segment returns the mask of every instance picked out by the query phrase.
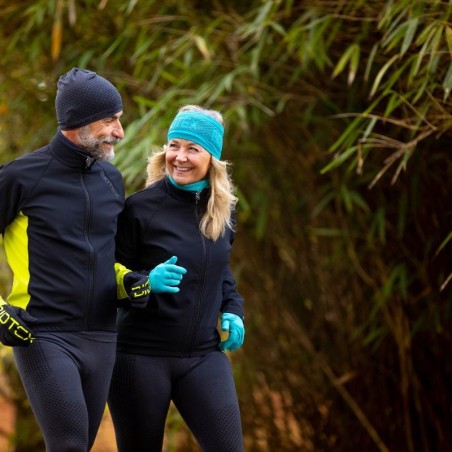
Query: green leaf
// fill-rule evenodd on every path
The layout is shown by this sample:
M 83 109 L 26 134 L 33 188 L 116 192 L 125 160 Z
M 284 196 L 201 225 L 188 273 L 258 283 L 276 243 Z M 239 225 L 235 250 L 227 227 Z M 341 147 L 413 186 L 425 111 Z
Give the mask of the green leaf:
M 363 211 L 368 212 L 370 211 L 369 207 L 364 199 L 358 192 L 354 191 L 350 191 L 349 193 L 350 199 L 351 200 L 353 204 L 355 204 L 360 207 Z
M 443 241 L 438 248 L 435 253 L 435 257 L 436 256 L 445 248 L 448 243 L 452 241 L 452 230 Z
M 339 192 L 340 194 L 340 198 L 344 205 L 347 212 L 351 213 L 353 211 L 352 200 L 351 202 L 350 192 L 347 187 L 346 185 L 341 185 Z
M 420 34 L 416 40 L 416 45 L 422 45 L 421 49 L 417 56 L 416 62 L 410 74 L 412 78 L 416 77 L 422 64 L 424 57 L 428 51 L 428 47 L 433 36 L 435 33 L 436 22 L 433 22 L 427 26 Z
M 359 63 L 360 50 L 360 46 L 356 43 L 349 46 L 343 54 L 336 66 L 331 77 L 334 78 L 342 72 L 345 71 L 344 70 L 348 63 L 350 66 L 348 80 L 348 84 L 351 85 L 356 75 Z
M 372 222 L 368 234 L 368 238 L 371 242 L 374 237 L 376 237 L 384 244 L 386 240 L 386 229 L 385 225 L 386 219 L 386 212 L 385 208 L 381 205 L 375 212 L 372 218 Z
M 386 105 L 384 116 L 387 117 L 391 115 L 404 101 L 403 99 L 398 92 L 392 92 Z
M 449 66 L 448 70 L 444 78 L 443 84 L 444 94 L 443 99 L 445 102 L 450 93 L 452 88 L 452 62 Z
M 339 166 L 348 159 L 351 155 L 355 154 L 357 150 L 357 146 L 351 146 L 336 157 L 328 164 L 321 169 L 320 174 L 324 174 Z
M 321 237 L 342 237 L 344 233 L 341 229 L 331 228 L 312 228 L 314 235 Z
M 373 45 L 368 57 L 366 65 L 366 68 L 364 76 L 364 81 L 368 81 L 370 77 L 370 74 L 374 60 L 378 50 L 379 50 L 379 42 L 377 42 L 377 43 Z
M 445 26 L 445 32 L 446 40 L 450 56 L 452 56 L 452 28 L 449 26 Z
M 377 91 L 379 87 L 381 81 L 383 77 L 393 63 L 399 59 L 399 55 L 393 55 L 393 57 L 388 61 L 387 61 L 378 73 L 374 80 L 372 88 L 370 92 L 369 97 L 373 97 Z
M 383 42 L 382 45 L 388 51 L 392 50 L 392 49 L 398 45 L 399 41 L 403 39 L 406 35 L 407 30 L 408 28 L 409 22 L 403 22 L 393 31 L 386 38 Z
M 414 18 L 409 21 L 408 22 L 408 26 L 404 36 L 402 46 L 400 51 L 401 55 L 404 55 L 409 48 L 413 40 L 419 23 L 419 19 L 418 18 Z
M 315 206 L 310 215 L 311 218 L 314 219 L 320 214 L 327 205 L 331 203 L 331 201 L 335 199 L 336 196 L 334 192 L 329 192 L 331 193 L 328 193 L 323 197 L 321 199 Z

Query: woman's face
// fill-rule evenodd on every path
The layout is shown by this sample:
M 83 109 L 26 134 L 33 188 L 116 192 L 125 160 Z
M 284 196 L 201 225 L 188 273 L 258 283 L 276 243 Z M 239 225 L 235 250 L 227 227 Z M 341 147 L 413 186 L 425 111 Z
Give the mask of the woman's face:
M 202 146 L 184 139 L 171 139 L 168 143 L 166 153 L 166 170 L 176 183 L 183 185 L 194 183 L 206 178 L 211 162 L 211 154 L 205 150 Z

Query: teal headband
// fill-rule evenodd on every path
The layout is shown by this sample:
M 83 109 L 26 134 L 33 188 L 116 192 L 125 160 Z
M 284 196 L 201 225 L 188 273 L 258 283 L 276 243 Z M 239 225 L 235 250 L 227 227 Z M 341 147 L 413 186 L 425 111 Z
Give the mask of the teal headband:
M 223 125 L 212 117 L 200 112 L 191 110 L 185 110 L 177 114 L 169 128 L 167 137 L 168 141 L 172 139 L 184 139 L 192 141 L 201 146 L 213 156 L 218 159 L 221 157 L 224 129 Z

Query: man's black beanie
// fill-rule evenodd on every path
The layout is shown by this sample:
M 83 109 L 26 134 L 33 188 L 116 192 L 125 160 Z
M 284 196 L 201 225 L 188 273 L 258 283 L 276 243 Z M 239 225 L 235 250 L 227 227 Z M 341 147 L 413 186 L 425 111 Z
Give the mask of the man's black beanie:
M 85 69 L 74 68 L 60 77 L 58 81 L 58 88 L 55 103 L 58 123 L 61 130 L 68 130 L 78 128 L 100 119 L 112 116 L 123 110 L 121 96 L 118 91 L 109 81 L 93 72 Z

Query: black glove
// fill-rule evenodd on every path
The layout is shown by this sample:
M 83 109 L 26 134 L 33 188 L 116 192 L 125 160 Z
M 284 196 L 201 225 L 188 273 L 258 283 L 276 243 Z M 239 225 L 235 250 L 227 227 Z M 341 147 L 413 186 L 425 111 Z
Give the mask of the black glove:
M 31 329 L 27 325 L 27 323 L 32 324 L 36 323 L 37 319 L 21 308 L 10 305 L 0 298 L 0 342 L 8 346 L 27 346 L 34 342 L 35 338 Z
M 124 287 L 128 295 L 132 307 L 137 308 L 144 308 L 146 307 L 150 297 L 151 289 L 149 283 L 148 274 L 144 272 L 129 272 L 124 275 L 123 282 Z

